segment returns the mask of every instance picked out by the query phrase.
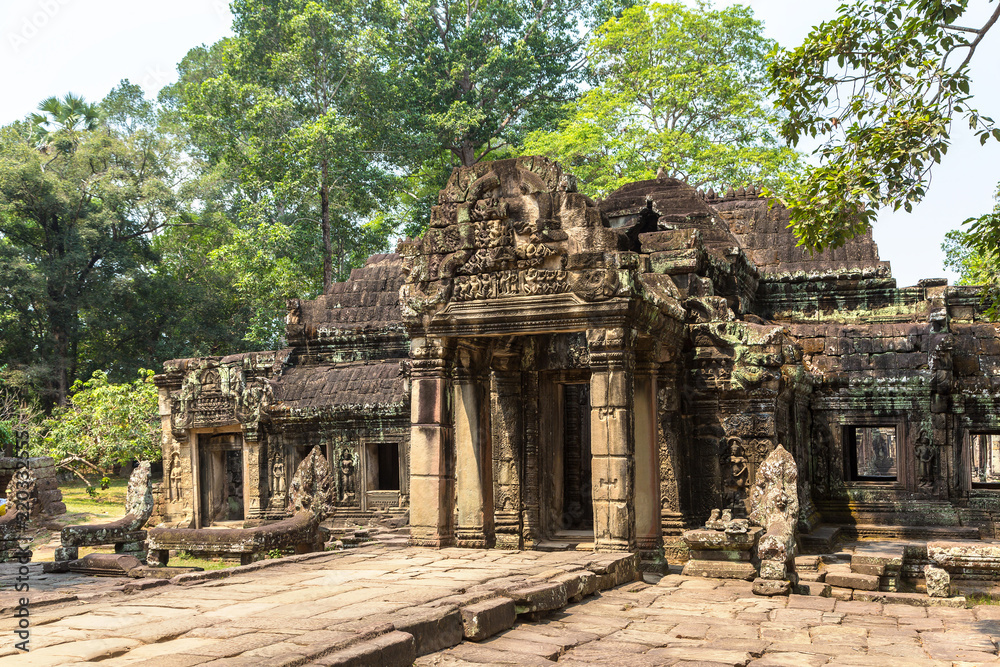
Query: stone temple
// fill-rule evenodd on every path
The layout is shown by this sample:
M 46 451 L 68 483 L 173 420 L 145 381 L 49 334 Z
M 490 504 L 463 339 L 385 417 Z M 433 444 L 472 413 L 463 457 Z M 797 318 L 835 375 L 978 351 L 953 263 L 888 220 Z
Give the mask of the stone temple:
M 755 189 L 706 194 L 666 177 L 627 185 L 599 202 L 577 192 L 575 178 L 544 157 L 523 157 L 456 169 L 434 208 L 424 237 L 400 241 L 395 254 L 377 255 L 317 300 L 289 303 L 286 350 L 170 361 L 157 379 L 162 420 L 164 477 L 153 523 L 194 528 L 288 517 L 288 485 L 297 464 L 318 445 L 336 471 L 335 520 L 359 522 L 409 513 L 411 544 L 516 549 L 579 547 L 680 556 L 681 532 L 704 523 L 714 508 L 746 518 L 749 494 L 764 459 L 781 443 L 797 465 L 798 523 L 803 545 L 833 537 L 928 539 L 936 535 L 993 539 L 1000 506 L 1000 338 L 980 307 L 981 291 L 935 279 L 899 289 L 869 234 L 815 256 L 796 247 L 784 208 L 759 197 Z

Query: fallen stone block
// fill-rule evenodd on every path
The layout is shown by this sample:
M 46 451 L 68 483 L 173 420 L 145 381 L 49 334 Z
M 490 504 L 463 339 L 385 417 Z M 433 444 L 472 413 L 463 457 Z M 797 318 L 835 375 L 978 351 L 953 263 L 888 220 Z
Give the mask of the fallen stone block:
M 317 659 L 310 664 L 331 667 L 409 667 L 417 658 L 414 637 L 405 632 L 393 631 Z
M 71 561 L 68 566 L 69 571 L 75 573 L 96 576 L 119 577 L 130 576 L 130 572 L 142 566 L 142 562 L 134 556 L 121 554 L 92 553 L 81 559 Z
M 568 600 L 577 601 L 581 600 L 582 598 L 595 592 L 594 585 L 594 573 L 586 570 L 570 572 L 557 576 L 552 579 L 552 583 L 560 583 L 565 585 Z
M 951 585 L 950 576 L 948 572 L 942 568 L 929 564 L 924 567 L 924 573 L 927 591 L 928 596 L 935 598 L 944 598 L 951 597 Z
M 565 585 L 558 583 L 545 583 L 510 592 L 511 597 L 514 601 L 517 613 L 522 614 L 553 610 L 564 607 L 568 602 Z
M 969 573 L 974 575 L 979 572 L 1000 576 L 1000 543 L 973 541 L 964 542 L 956 541 L 933 541 L 927 543 L 927 552 L 930 563 L 953 573 Z
M 169 585 L 169 580 L 161 578 L 156 579 L 147 578 L 125 584 L 122 591 L 127 594 L 135 593 L 136 592 L 166 585 Z
M 757 571 L 751 562 L 736 561 L 698 560 L 690 560 L 683 566 L 682 575 L 711 578 L 733 579 L 750 581 L 757 577 Z
M 421 656 L 448 648 L 461 642 L 464 634 L 462 615 L 457 607 L 418 608 L 407 614 L 394 616 L 392 622 L 396 630 L 410 634 L 414 640 L 416 655 Z
M 868 591 L 877 591 L 879 587 L 879 577 L 874 575 L 869 575 L 852 573 L 834 572 L 829 572 L 826 578 L 826 582 L 832 586 Z
M 460 611 L 463 624 L 465 638 L 474 641 L 480 641 L 513 627 L 517 614 L 514 601 L 509 598 L 501 597 L 483 601 L 461 608 Z

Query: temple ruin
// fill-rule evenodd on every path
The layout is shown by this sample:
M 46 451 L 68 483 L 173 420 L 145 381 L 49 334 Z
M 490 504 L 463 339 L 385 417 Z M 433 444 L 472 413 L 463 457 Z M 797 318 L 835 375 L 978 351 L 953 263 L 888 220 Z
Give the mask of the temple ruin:
M 335 471 L 335 518 L 363 522 L 376 515 L 408 513 L 412 544 L 520 549 L 580 547 L 682 557 L 680 534 L 705 522 L 714 508 L 745 519 L 759 468 L 780 443 L 798 467 L 798 525 L 804 550 L 835 537 L 994 538 L 1000 503 L 1000 335 L 981 310 L 979 290 L 933 279 L 900 289 L 868 234 L 815 256 L 795 246 L 785 209 L 760 197 L 755 188 L 703 193 L 669 177 L 632 183 L 599 202 L 577 192 L 575 178 L 544 157 L 522 157 L 455 169 L 421 238 L 402 240 L 394 254 L 377 255 L 317 300 L 289 303 L 286 350 L 171 361 L 157 378 L 162 416 L 164 477 L 153 523 L 193 528 L 287 518 L 290 475 L 312 448 L 319 445 Z

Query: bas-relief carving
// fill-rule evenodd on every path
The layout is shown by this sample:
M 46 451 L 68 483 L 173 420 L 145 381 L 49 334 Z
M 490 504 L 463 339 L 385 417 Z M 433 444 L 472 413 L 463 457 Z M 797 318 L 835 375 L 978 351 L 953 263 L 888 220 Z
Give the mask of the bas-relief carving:
M 338 473 L 337 478 L 337 500 L 339 505 L 355 506 L 359 504 L 357 477 L 357 467 L 356 454 L 345 447 L 339 450 L 337 466 Z
M 929 434 L 926 429 L 922 429 L 919 434 L 914 446 L 914 455 L 916 462 L 917 482 L 919 487 L 923 489 L 928 489 L 933 487 L 936 479 L 935 472 L 935 461 L 937 457 L 937 450 L 931 443 L 931 439 Z

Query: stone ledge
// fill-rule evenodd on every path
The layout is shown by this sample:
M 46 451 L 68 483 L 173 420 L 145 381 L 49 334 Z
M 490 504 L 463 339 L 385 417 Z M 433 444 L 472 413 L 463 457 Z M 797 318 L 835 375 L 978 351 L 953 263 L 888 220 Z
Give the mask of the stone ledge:
M 957 608 L 966 608 L 966 597 L 960 596 L 945 598 L 933 598 L 917 593 L 898 593 L 855 590 L 853 594 L 853 601 L 880 602 L 887 604 L 900 604 L 925 607 L 934 606 Z

